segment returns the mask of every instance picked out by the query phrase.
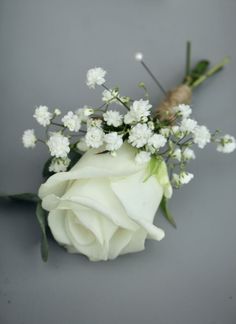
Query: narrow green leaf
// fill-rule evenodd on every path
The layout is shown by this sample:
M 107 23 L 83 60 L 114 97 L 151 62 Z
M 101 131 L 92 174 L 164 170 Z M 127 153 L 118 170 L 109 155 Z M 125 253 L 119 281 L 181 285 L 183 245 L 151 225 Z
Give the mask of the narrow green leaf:
M 10 195 L 4 194 L 6 195 L 0 195 L 0 200 L 9 200 L 13 201 L 26 202 L 35 203 L 39 202 L 39 198 L 36 194 L 32 193 L 22 193 L 20 194 L 14 194 Z
M 47 262 L 48 258 L 48 242 L 46 234 L 47 215 L 47 212 L 42 208 L 41 203 L 42 202 L 38 202 L 36 209 L 36 214 L 37 218 L 41 231 L 42 236 L 41 243 L 41 256 L 44 262 Z
M 163 196 L 162 200 L 160 204 L 161 210 L 164 216 L 171 225 L 176 228 L 177 226 L 175 221 L 168 208 L 167 203 L 167 198 Z

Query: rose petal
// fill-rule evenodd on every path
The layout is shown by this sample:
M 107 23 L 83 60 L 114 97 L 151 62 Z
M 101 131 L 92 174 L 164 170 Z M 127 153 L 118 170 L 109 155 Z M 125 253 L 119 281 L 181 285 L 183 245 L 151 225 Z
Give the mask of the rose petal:
M 60 197 L 64 194 L 67 185 L 67 181 L 74 180 L 94 178 L 109 177 L 126 176 L 134 173 L 141 169 L 146 167 L 135 164 L 135 151 L 128 143 L 124 143 L 117 153 L 117 157 L 112 157 L 109 153 L 103 154 L 96 154 L 100 151 L 92 149 L 86 152 L 76 165 L 72 169 L 71 171 L 58 173 L 50 177 L 45 183 L 40 186 L 39 193 L 39 197 L 42 199 L 47 195 L 52 193 Z
M 126 210 L 127 214 L 138 224 L 144 228 L 153 239 L 159 240 L 164 237 L 164 232 L 160 229 L 152 225 L 153 220 L 156 212 L 158 208 L 163 195 L 163 191 L 162 187 L 158 182 L 155 176 L 150 177 L 147 181 L 144 182 L 143 179 L 145 179 L 145 171 L 141 171 L 132 175 L 127 178 L 115 181 L 116 180 L 112 181 L 111 185 L 112 189 L 119 199 L 123 206 Z
M 109 259 L 113 259 L 117 257 L 129 243 L 134 233 L 130 231 L 122 229 L 123 228 L 118 228 L 117 230 L 112 237 L 109 244 Z
M 114 224 L 121 227 L 132 230 L 137 230 L 137 226 L 127 214 L 125 209 L 122 206 L 110 186 L 110 180 L 101 178 L 102 179 L 92 179 L 85 181 L 76 181 L 62 198 L 81 205 L 90 209 L 95 210 L 101 214 Z
M 141 228 L 142 229 L 140 229 L 132 235 L 131 239 L 124 249 L 122 250 L 120 254 L 125 254 L 130 253 L 139 252 L 145 249 L 145 240 L 147 236 L 147 235 L 146 231 Z
M 66 212 L 61 210 L 54 210 L 50 212 L 48 216 L 48 224 L 53 235 L 56 241 L 57 240 L 60 244 L 65 245 L 71 245 L 71 241 L 70 241 L 68 236 L 65 230 L 65 220 Z

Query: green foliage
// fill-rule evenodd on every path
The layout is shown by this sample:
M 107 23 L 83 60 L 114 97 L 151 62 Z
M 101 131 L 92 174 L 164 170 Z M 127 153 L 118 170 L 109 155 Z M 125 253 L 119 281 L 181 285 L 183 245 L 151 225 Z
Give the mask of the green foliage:
M 207 60 L 201 60 L 195 65 L 193 69 L 189 71 L 189 73 L 185 78 L 184 83 L 185 83 L 190 86 L 192 86 L 194 83 L 196 81 L 206 73 L 209 67 L 210 62 Z
M 162 213 L 167 220 L 172 226 L 176 228 L 176 223 L 168 208 L 167 203 L 167 198 L 163 196 L 162 200 L 160 204 L 160 206 Z
M 202 60 L 198 62 L 191 72 L 191 75 L 194 76 L 198 77 L 199 76 L 204 74 L 207 70 L 209 66 L 210 62 L 207 60 Z
M 22 202 L 35 203 L 39 202 L 40 199 L 39 198 L 36 194 L 32 193 L 23 193 L 21 194 L 3 195 L 0 196 L 0 200 L 9 200 L 18 202 Z
M 44 262 L 47 262 L 48 258 L 48 242 L 46 233 L 47 219 L 47 212 L 42 208 L 41 203 L 39 201 L 36 207 L 36 214 L 37 218 L 41 231 L 42 238 L 41 239 L 41 256 Z
M 52 161 L 53 157 L 50 157 L 46 162 L 43 167 L 43 169 L 42 174 L 43 178 L 47 179 L 48 178 L 52 175 L 54 175 L 52 174 L 54 173 L 49 171 L 49 167 Z
M 69 170 L 79 161 L 82 156 L 82 155 L 79 151 L 74 148 L 72 149 L 71 150 L 68 156 L 71 161 L 69 166 L 68 169 Z
M 41 248 L 41 254 L 43 261 L 47 262 L 48 256 L 48 243 L 46 234 L 47 218 L 47 212 L 42 208 L 40 199 L 36 194 L 32 193 L 21 193 L 23 194 L 3 195 L 0 196 L 0 200 L 5 201 L 25 202 L 37 204 L 36 207 L 36 212 L 37 220 L 39 224 L 41 231 L 42 235 Z

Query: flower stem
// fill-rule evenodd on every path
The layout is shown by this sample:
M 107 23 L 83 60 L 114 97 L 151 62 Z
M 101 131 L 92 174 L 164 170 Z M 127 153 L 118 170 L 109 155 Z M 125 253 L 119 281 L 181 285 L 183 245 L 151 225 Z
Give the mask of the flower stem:
M 51 124 L 56 126 L 63 127 L 64 127 L 64 125 L 59 123 L 53 122 L 51 122 Z
M 126 108 L 129 112 L 130 108 L 119 98 L 118 94 L 117 96 L 113 96 Z M 104 88 L 110 92 L 111 92 L 109 88 L 108 88 L 103 84 L 102 83 L 103 88 Z
M 229 63 L 229 58 L 227 57 L 225 57 L 222 61 L 215 65 L 210 69 L 203 75 L 198 78 L 191 86 L 192 90 L 193 89 L 197 87 L 203 83 L 206 80 L 210 77 L 214 75 L 216 73 L 220 71 L 225 65 Z
M 43 140 L 38 138 L 37 141 L 38 142 L 45 144 L 47 143 Z
M 186 52 L 186 68 L 185 77 L 187 78 L 189 76 L 191 67 L 191 42 L 189 41 L 187 41 Z

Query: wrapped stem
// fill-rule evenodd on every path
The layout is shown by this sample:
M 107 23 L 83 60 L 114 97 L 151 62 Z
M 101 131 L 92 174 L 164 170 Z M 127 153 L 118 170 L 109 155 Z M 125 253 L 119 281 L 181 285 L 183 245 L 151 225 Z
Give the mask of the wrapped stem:
M 181 104 L 190 104 L 192 99 L 192 91 L 199 86 L 210 77 L 218 72 L 229 62 L 229 58 L 225 57 L 222 61 L 212 67 L 208 70 L 209 62 L 205 60 L 199 61 L 194 68 L 190 72 L 190 57 L 187 61 L 186 71 L 186 75 L 183 83 L 168 92 L 165 98 L 158 106 L 156 110 L 156 117 L 162 121 L 165 120 L 171 123 L 173 120 L 173 115 L 172 108 Z M 188 43 L 188 49 L 187 53 L 190 53 L 190 46 Z

